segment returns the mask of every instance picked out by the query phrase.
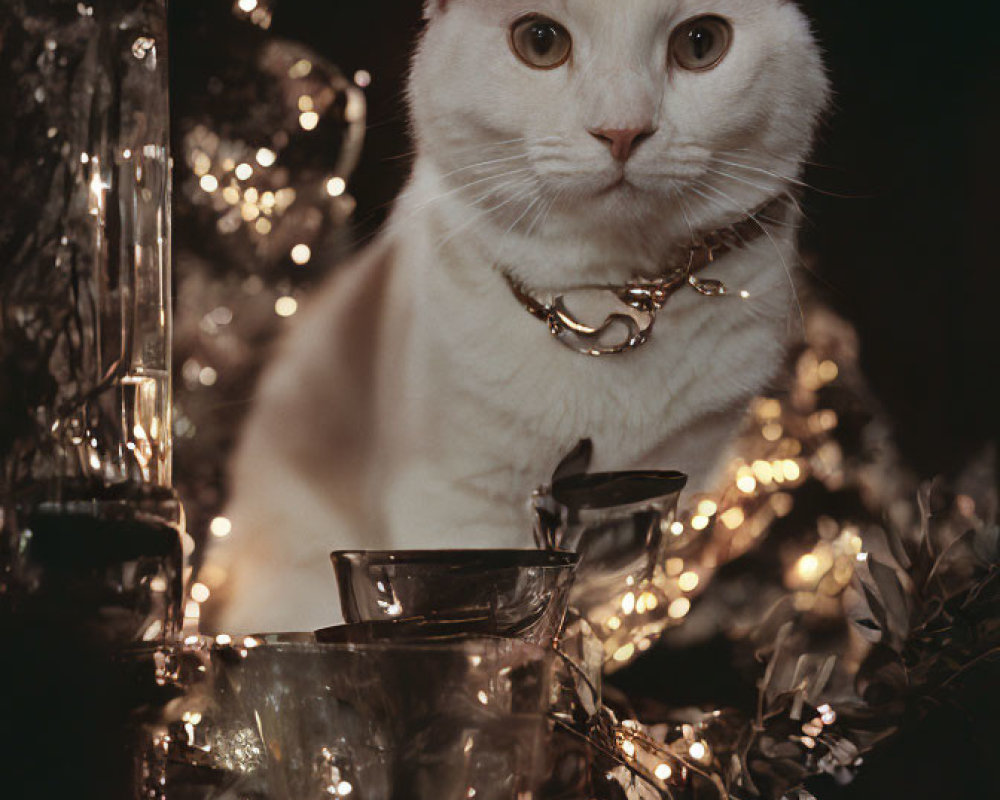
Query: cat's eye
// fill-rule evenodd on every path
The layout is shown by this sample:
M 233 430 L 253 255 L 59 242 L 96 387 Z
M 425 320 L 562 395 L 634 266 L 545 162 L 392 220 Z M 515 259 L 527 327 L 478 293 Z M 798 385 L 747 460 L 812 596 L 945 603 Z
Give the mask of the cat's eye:
M 671 57 L 676 64 L 683 69 L 691 71 L 705 71 L 713 68 L 721 62 L 728 52 L 733 38 L 733 32 L 731 24 L 723 18 L 716 16 L 703 16 L 688 21 L 679 26 L 672 35 L 670 45 Z
M 555 69 L 566 62 L 572 50 L 572 39 L 567 29 L 560 24 L 546 17 L 534 14 L 519 19 L 513 25 L 510 32 L 510 42 L 512 50 L 524 63 L 533 68 L 546 70 Z

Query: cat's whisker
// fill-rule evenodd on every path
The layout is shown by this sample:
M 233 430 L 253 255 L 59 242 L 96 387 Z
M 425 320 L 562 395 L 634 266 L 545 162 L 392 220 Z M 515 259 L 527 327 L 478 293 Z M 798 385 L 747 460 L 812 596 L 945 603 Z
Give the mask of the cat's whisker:
M 709 160 L 716 164 L 741 169 L 774 178 L 775 180 L 802 188 L 811 188 L 803 181 L 795 177 L 781 174 L 759 167 L 713 157 Z
M 763 184 L 759 184 L 730 174 L 720 170 L 712 169 L 708 169 L 709 173 L 723 178 L 747 185 L 757 190 L 766 195 L 772 195 L 772 187 Z M 793 228 L 797 227 L 796 223 L 780 220 L 768 219 L 768 223 L 780 227 L 784 227 Z M 803 213 L 796 198 L 792 195 L 786 193 L 784 196 L 796 209 L 799 213 Z M 698 182 L 702 185 L 715 191 L 719 191 L 715 187 L 703 182 Z
M 473 187 L 490 181 L 508 178 L 518 174 L 523 174 L 534 170 L 530 167 L 525 167 L 514 170 L 511 170 L 493 175 L 488 176 L 460 185 L 433 197 L 415 206 L 412 213 L 418 213 L 439 202 Z
M 769 230 L 768 225 L 762 222 L 753 214 L 743 211 L 758 227 L 771 243 L 786 275 L 796 308 L 798 312 L 801 330 L 805 328 L 804 314 L 793 275 L 780 247 Z M 730 195 L 705 182 L 698 182 L 701 186 L 718 194 L 732 204 L 735 210 L 740 206 Z M 704 198 L 710 201 L 708 197 L 694 190 Z
M 771 161 L 782 161 L 796 167 L 799 165 L 805 165 L 823 169 L 834 170 L 841 170 L 844 168 L 833 165 L 804 159 L 800 159 L 766 150 L 761 149 L 741 148 L 740 149 L 728 151 L 718 151 L 720 154 L 738 158 L 744 153 L 748 154 Z
M 521 153 L 510 156 L 483 161 L 470 164 L 457 168 L 440 176 L 443 180 L 460 173 L 502 163 L 507 163 L 512 161 L 521 160 L 529 158 L 528 153 Z
M 510 197 L 489 208 L 483 209 L 478 209 L 466 222 L 459 226 L 442 239 L 439 240 L 434 246 L 439 249 L 443 247 L 456 237 L 474 224 L 526 196 L 525 191 Z M 496 193 L 507 187 L 499 187 L 499 189 L 488 193 L 475 202 L 480 202 L 491 195 Z M 516 181 L 508 185 L 516 185 Z

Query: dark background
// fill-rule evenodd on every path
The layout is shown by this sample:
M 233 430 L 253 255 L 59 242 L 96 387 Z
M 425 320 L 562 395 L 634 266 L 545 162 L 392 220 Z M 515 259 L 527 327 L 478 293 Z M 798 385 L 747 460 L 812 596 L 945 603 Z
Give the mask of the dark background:
M 809 217 L 803 244 L 816 273 L 811 277 L 819 296 L 859 327 L 866 373 L 894 422 L 907 460 L 923 475 L 954 472 L 1000 433 L 993 388 L 998 344 L 993 308 L 1000 295 L 1000 273 L 994 247 L 1000 164 L 997 144 L 1000 140 L 1000 10 L 988 0 L 959 0 L 946 4 L 900 0 L 804 0 L 826 54 L 836 92 L 835 105 L 823 129 L 807 179 L 814 188 L 804 200 Z M 302 41 L 328 57 L 349 75 L 361 68 L 371 71 L 369 132 L 362 164 L 351 184 L 358 201 L 358 238 L 363 239 L 377 229 L 409 169 L 406 117 L 401 94 L 412 41 L 420 26 L 419 0 L 374 0 L 317 3 L 305 0 L 275 2 L 272 34 Z M 183 106 L 186 93 L 200 91 L 199 55 L 184 46 L 197 40 L 216 14 L 229 14 L 228 3 L 173 0 L 174 102 Z
M 920 0 L 803 0 L 826 54 L 836 95 L 809 171 L 803 244 L 814 293 L 853 323 L 860 333 L 864 371 L 893 424 L 906 461 L 923 476 L 957 472 L 1000 435 L 994 388 L 999 343 L 994 309 L 1000 297 L 1000 270 L 994 247 L 1000 178 L 1000 11 L 991 0 L 955 0 L 947 5 Z M 319 3 L 308 0 L 278 0 L 271 33 L 306 43 L 350 73 L 367 68 L 375 78 L 369 90 L 369 130 L 362 162 L 350 185 L 358 201 L 356 236 L 360 244 L 378 228 L 409 169 L 403 87 L 412 42 L 421 25 L 418 0 L 361 0 Z M 811 788 L 821 800 L 865 800 L 899 795 L 915 800 L 997 796 L 996 770 L 989 753 L 997 738 L 985 713 L 973 711 L 996 692 L 996 686 L 971 684 L 960 703 L 910 721 L 906 733 L 875 754 L 852 787 L 840 788 L 822 780 Z M 189 98 L 203 91 L 205 54 L 194 49 L 219 16 L 231 13 L 227 2 L 172 0 L 172 33 L 175 106 L 181 115 Z M 727 664 L 729 652 L 691 654 L 690 667 L 675 663 L 665 677 L 663 661 L 640 662 L 624 681 L 668 680 L 687 689 L 689 703 L 716 701 L 724 676 L 705 673 L 705 663 Z M 751 685 L 724 686 L 725 691 L 745 699 L 755 691 Z

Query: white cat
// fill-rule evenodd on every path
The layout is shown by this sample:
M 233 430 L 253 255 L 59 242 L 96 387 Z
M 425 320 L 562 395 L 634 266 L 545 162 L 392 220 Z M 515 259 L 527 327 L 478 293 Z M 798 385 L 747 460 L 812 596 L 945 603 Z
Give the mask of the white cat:
M 342 548 L 531 547 L 530 494 L 582 437 L 594 440 L 594 469 L 671 468 L 689 473 L 693 492 L 708 486 L 750 398 L 775 374 L 797 315 L 793 284 L 797 214 L 792 205 L 774 225 L 745 219 L 795 185 L 829 92 L 820 54 L 801 11 L 788 0 L 440 0 L 427 6 L 428 25 L 414 60 L 409 93 L 417 155 L 413 175 L 379 240 L 315 295 L 266 375 L 234 463 L 229 600 L 221 621 L 233 631 L 307 629 L 337 621 L 329 551 Z M 595 284 L 622 287 L 632 278 L 662 276 L 704 234 L 742 221 L 747 245 L 727 252 L 697 274 L 725 282 L 728 297 L 706 297 L 686 286 L 668 299 L 645 343 L 619 354 L 594 357 L 567 347 L 514 295 L 517 287 L 544 305 L 560 293 Z

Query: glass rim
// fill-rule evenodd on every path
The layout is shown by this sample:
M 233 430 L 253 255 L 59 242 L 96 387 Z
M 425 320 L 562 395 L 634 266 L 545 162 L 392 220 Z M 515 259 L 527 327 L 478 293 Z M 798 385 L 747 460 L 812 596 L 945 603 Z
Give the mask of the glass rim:
M 242 638 L 241 642 L 223 645 L 213 643 L 208 648 L 211 653 L 240 652 L 241 661 L 244 657 L 240 651 L 246 651 L 246 659 L 252 654 L 279 653 L 313 653 L 318 654 L 339 653 L 382 654 L 395 652 L 416 654 L 431 653 L 445 657 L 457 655 L 483 656 L 488 658 L 495 653 L 501 656 L 519 653 L 545 658 L 555 654 L 552 648 L 516 638 L 484 634 L 464 637 L 425 641 L 410 639 L 394 640 L 388 639 L 359 642 L 323 642 L 315 639 L 315 634 L 308 632 L 275 632 L 252 634 Z M 246 645 L 246 639 L 254 640 L 251 646 Z
M 424 550 L 386 550 L 376 551 L 354 550 L 339 550 L 330 553 L 330 558 L 334 565 L 347 564 L 353 567 L 374 566 L 438 565 L 444 567 L 481 565 L 490 569 L 540 568 L 545 569 L 562 569 L 575 568 L 581 558 L 577 553 L 534 549 L 428 549 Z
M 551 487 L 551 495 L 554 500 L 565 507 L 576 510 L 601 510 L 636 505 L 679 494 L 685 487 L 688 481 L 688 475 L 677 471 L 638 470 L 632 471 L 597 473 L 585 473 L 557 479 Z

